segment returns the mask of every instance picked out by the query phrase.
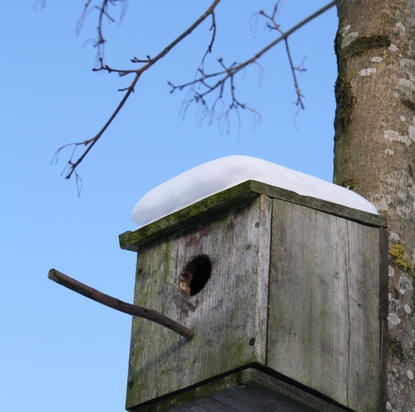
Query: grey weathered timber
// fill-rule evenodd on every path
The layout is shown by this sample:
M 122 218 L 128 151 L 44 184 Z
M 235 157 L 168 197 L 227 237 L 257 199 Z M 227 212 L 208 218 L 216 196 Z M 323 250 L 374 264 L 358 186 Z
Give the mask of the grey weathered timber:
M 379 318 L 380 305 L 379 296 L 381 278 L 379 274 L 381 259 L 380 253 L 380 229 L 297 205 L 276 201 L 273 211 L 273 229 L 271 257 L 268 338 L 267 365 L 284 375 L 304 384 L 357 411 L 380 411 L 383 406 L 379 397 L 382 347 L 382 333 Z
M 293 411 L 331 411 L 380 412 L 384 406 L 383 392 L 384 386 L 386 274 L 383 269 L 386 257 L 385 222 L 382 217 L 298 194 L 253 181 L 249 181 L 212 196 L 136 231 L 120 235 L 120 247 L 138 252 L 134 303 L 160 312 L 194 331 L 194 338 L 189 342 L 157 324 L 138 318 L 133 319 L 126 408 L 131 411 L 196 410 L 207 410 L 220 400 L 228 402 L 221 410 L 238 410 L 237 406 L 245 397 L 258 406 L 250 410 L 262 410 L 260 391 L 250 391 L 257 384 L 274 392 L 274 405 L 283 404 L 286 397 L 290 399 Z M 182 286 L 189 263 L 198 255 L 208 256 L 211 264 L 210 278 L 200 291 L 191 296 Z
M 262 368 L 258 365 L 252 365 L 242 369 L 234 370 L 229 374 L 219 376 L 181 392 L 174 392 L 165 397 L 144 403 L 129 410 L 133 412 L 160 412 L 164 411 L 181 412 L 233 411 L 240 412 L 245 406 L 249 412 L 336 412 L 350 412 L 351 410 L 318 394 L 311 392 L 304 387 L 300 387 L 293 382 L 288 381 L 281 376 L 274 374 L 271 370 Z
M 254 383 L 249 382 L 243 384 L 231 386 L 221 391 L 217 392 L 195 401 L 187 405 L 171 409 L 171 412 L 188 412 L 192 411 L 203 412 L 233 411 L 236 412 L 251 412 L 257 410 L 265 411 L 302 412 L 317 412 L 319 410 L 306 407 L 298 402 L 277 392 L 273 392 L 267 388 Z
M 159 325 L 135 319 L 133 323 L 127 403 L 129 407 L 175 390 L 182 389 L 206 379 L 240 367 L 247 363 L 265 363 L 266 323 L 267 308 L 268 272 L 270 241 L 269 223 L 271 215 L 271 199 L 262 195 L 241 211 L 231 213 L 221 220 L 205 224 L 202 229 L 196 228 L 179 237 L 173 236 L 139 254 L 134 303 L 157 310 L 193 330 L 195 335 L 191 342 L 186 342 Z M 202 253 L 211 257 L 213 269 L 208 285 L 199 294 L 189 297 L 180 292 L 178 285 L 178 277 L 187 262 L 193 257 Z

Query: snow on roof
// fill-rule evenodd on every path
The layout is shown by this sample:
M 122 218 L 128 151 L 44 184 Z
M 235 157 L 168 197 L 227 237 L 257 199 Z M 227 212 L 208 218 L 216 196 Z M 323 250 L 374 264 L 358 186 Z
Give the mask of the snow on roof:
M 145 194 L 136 204 L 132 213 L 132 219 L 141 227 L 214 194 L 249 180 L 254 180 L 295 192 L 300 195 L 309 196 L 371 213 L 378 214 L 375 206 L 361 196 L 345 188 L 297 171 L 254 157 L 237 155 L 220 158 L 197 166 L 161 184 Z

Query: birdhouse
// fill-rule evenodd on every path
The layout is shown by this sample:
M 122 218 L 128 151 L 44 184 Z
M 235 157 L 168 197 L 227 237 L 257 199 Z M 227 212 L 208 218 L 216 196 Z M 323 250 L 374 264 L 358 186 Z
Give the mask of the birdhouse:
M 187 411 L 238 410 L 261 411 L 335 411 L 380 412 L 385 405 L 384 394 L 386 275 L 387 244 L 384 219 L 375 213 L 296 191 L 254 180 L 247 180 L 226 188 L 120 236 L 120 247 L 137 252 L 134 304 L 158 311 L 193 331 L 193 339 L 187 339 L 158 324 L 139 318 L 133 318 L 126 406 L 128 411 Z

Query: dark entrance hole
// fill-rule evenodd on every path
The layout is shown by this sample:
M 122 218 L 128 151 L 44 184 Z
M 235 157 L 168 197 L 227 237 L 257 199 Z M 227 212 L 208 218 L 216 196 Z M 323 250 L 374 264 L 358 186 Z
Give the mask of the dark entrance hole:
M 204 287 L 208 281 L 210 277 L 212 268 L 211 262 L 209 256 L 205 254 L 200 255 L 196 256 L 189 261 L 181 272 L 179 278 L 179 286 L 182 291 L 188 296 L 192 296 L 200 292 Z

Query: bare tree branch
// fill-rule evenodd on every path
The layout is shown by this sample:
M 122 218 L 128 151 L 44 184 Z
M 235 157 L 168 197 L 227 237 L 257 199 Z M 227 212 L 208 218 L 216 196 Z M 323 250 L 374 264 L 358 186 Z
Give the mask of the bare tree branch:
M 113 69 L 108 66 L 103 64 L 103 60 L 100 59 L 101 66 L 96 71 L 104 70 L 110 73 L 115 72 L 121 75 L 133 74 L 134 76 L 129 86 L 120 90 L 125 92 L 121 100 L 104 125 L 94 137 L 80 142 L 70 143 L 61 147 L 55 152 L 55 157 L 63 150 L 69 147 L 74 149 L 65 169 L 69 170 L 65 174 L 66 179 L 71 178 L 72 174 L 76 173 L 76 169 L 101 137 L 116 117 L 130 96 L 134 91 L 136 85 L 142 74 L 165 56 L 178 44 L 191 33 L 208 17 L 214 15 L 215 9 L 221 0 L 214 0 L 206 11 L 189 27 L 185 31 L 169 44 L 153 58 L 149 58 L 144 60 L 133 59 L 134 62 L 144 64 L 136 70 L 123 70 Z M 74 160 L 76 151 L 80 147 L 85 147 L 81 155 Z M 211 48 L 212 41 L 209 46 Z
M 230 112 L 234 111 L 239 117 L 239 109 L 249 110 L 257 119 L 260 115 L 253 109 L 240 101 L 236 94 L 236 75 L 248 66 L 255 64 L 262 69 L 258 62 L 261 57 L 279 43 L 284 40 L 297 98 L 297 104 L 303 109 L 302 94 L 296 76 L 296 72 L 304 69 L 294 66 L 288 42 L 288 37 L 303 26 L 335 5 L 337 1 L 332 1 L 291 28 L 287 31 L 282 31 L 276 20 L 277 6 L 270 15 L 262 11 L 258 13 L 267 20 L 268 27 L 279 32 L 280 36 L 275 39 L 255 54 L 241 63 L 225 64 L 223 59 L 217 59 L 221 69 L 213 74 L 205 72 L 205 60 L 212 51 L 216 36 L 216 21 L 215 10 L 221 0 L 214 0 L 202 15 L 180 35 L 170 43 L 154 57 L 146 56 L 145 60 L 135 57 L 130 61 L 141 66 L 136 69 L 120 69 L 111 67 L 105 63 L 101 54 L 99 58 L 99 66 L 93 71 L 105 71 L 109 73 L 116 73 L 120 76 L 133 75 L 132 81 L 127 87 L 119 89 L 124 95 L 108 119 L 95 136 L 86 140 L 67 144 L 58 148 L 55 154 L 55 161 L 61 152 L 69 148 L 72 149 L 69 159 L 63 171 L 63 175 L 68 179 L 75 175 L 79 193 L 81 180 L 77 171 L 78 167 L 115 119 L 133 92 L 142 74 L 163 58 L 177 45 L 197 28 L 203 22 L 210 17 L 212 21 L 211 28 L 211 38 L 197 71 L 195 79 L 183 84 L 177 85 L 167 82 L 171 88 L 170 92 L 190 88 L 193 94 L 191 98 L 185 103 L 185 110 L 193 102 L 198 103 L 213 115 L 218 102 L 222 100 L 226 91 L 229 90 L 230 104 L 224 106 L 224 120 L 228 121 Z M 98 27 L 98 37 L 95 45 L 99 48 L 99 53 L 103 52 L 101 46 L 106 42 L 103 33 L 103 19 L 113 20 L 108 9 L 110 5 L 127 0 L 100 0 L 100 6 L 93 6 L 99 10 Z M 83 17 L 92 8 L 92 0 L 87 0 L 84 6 Z M 215 91 L 216 96 L 209 108 L 207 98 Z M 78 149 L 83 149 L 79 156 Z
M 302 109 L 304 109 L 304 105 L 302 99 L 303 95 L 301 91 L 297 80 L 296 71 L 304 71 L 305 69 L 294 65 L 288 41 L 288 38 L 284 38 L 285 47 L 293 78 L 294 86 L 297 97 L 297 101 L 296 104 Z M 278 25 L 276 19 L 278 4 L 275 4 L 274 9 L 272 15 L 268 15 L 262 10 L 258 13 L 263 16 L 268 20 L 267 25 L 271 30 L 276 30 L 282 35 L 286 34 L 281 30 L 279 23 Z
M 218 63 L 223 69 L 213 73 L 205 73 L 203 67 L 199 68 L 199 76 L 192 81 L 181 84 L 175 85 L 171 82 L 167 83 L 171 87 L 170 93 L 191 87 L 192 97 L 185 102 L 186 109 L 192 103 L 197 103 L 202 105 L 207 110 L 213 111 L 219 99 L 222 99 L 225 88 L 229 82 L 231 101 L 225 113 L 225 117 L 232 110 L 238 111 L 238 109 L 248 109 L 255 113 L 253 109 L 243 103 L 236 97 L 235 80 L 237 74 L 249 66 L 256 63 L 261 57 L 276 46 L 279 42 L 284 41 L 289 62 L 293 78 L 295 91 L 297 96 L 297 104 L 303 109 L 304 105 L 302 100 L 303 96 L 298 83 L 296 75 L 296 71 L 303 71 L 303 68 L 294 66 L 292 57 L 288 42 L 288 37 L 313 19 L 320 15 L 335 5 L 337 1 L 333 1 L 328 4 L 303 20 L 284 33 L 275 19 L 278 6 L 274 6 L 273 14 L 269 15 L 262 10 L 258 14 L 266 18 L 268 27 L 279 32 L 280 36 L 271 42 L 261 50 L 251 57 L 241 63 L 234 63 L 228 66 L 225 65 L 222 58 L 218 59 Z M 210 108 L 207 103 L 207 97 L 216 91 L 216 96 Z
M 84 21 L 87 15 L 93 10 L 98 10 L 97 38 L 95 39 L 94 46 L 98 51 L 98 59 L 103 59 L 103 50 L 106 40 L 104 36 L 104 19 L 106 19 L 113 24 L 116 20 L 109 11 L 109 7 L 121 3 L 127 4 L 127 0 L 102 0 L 97 4 L 93 4 L 91 0 L 87 0 L 84 5 L 83 11 L 77 23 L 76 30 L 78 34 L 81 31 Z M 124 11 L 123 9 L 121 13 L 121 18 L 123 17 Z

